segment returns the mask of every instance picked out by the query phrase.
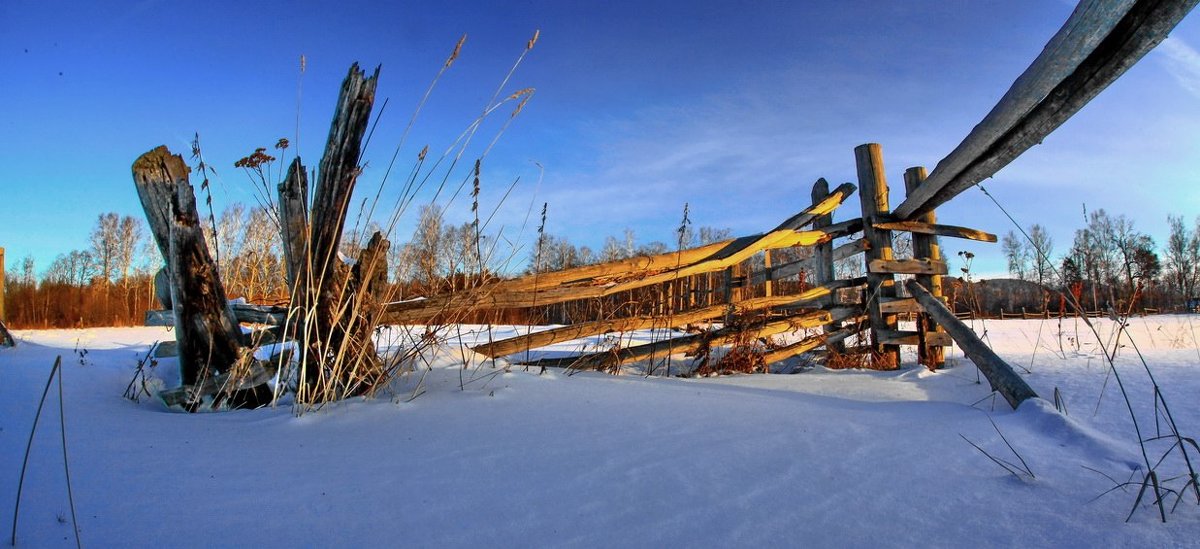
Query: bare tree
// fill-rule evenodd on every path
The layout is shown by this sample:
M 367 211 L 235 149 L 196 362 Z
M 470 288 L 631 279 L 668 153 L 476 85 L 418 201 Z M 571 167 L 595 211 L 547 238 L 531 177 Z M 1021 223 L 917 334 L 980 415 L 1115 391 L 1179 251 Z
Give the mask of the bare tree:
M 97 275 L 107 281 L 112 281 L 116 272 L 117 259 L 119 255 L 120 241 L 120 217 L 114 212 L 100 214 L 90 236 L 91 252 L 97 268 Z
M 1027 280 L 1028 272 L 1029 259 L 1026 252 L 1026 247 L 1021 239 L 1017 236 L 1015 232 L 1010 230 L 1002 239 L 1002 250 L 1006 259 L 1009 273 L 1019 280 Z
M 1029 259 L 1031 268 L 1031 279 L 1041 285 L 1049 284 L 1054 270 L 1053 264 L 1050 258 L 1053 251 L 1053 240 L 1044 227 L 1038 224 L 1034 224 L 1029 229 L 1029 241 L 1026 246 L 1026 255 Z
M 1200 217 L 1197 218 L 1197 227 L 1190 231 L 1186 227 L 1181 216 L 1168 216 L 1169 234 L 1164 256 L 1165 262 L 1166 277 L 1171 290 L 1179 297 L 1186 299 L 1191 297 L 1195 294 L 1197 279 L 1200 272 Z

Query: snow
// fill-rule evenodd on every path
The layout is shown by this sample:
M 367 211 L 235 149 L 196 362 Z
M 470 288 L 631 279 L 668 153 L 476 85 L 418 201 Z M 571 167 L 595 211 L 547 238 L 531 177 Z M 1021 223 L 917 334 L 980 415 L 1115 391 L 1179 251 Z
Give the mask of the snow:
M 0 351 L 0 498 L 13 502 L 30 425 L 54 358 L 62 355 L 70 471 L 83 545 L 95 546 L 656 546 L 802 545 L 816 547 L 1110 546 L 1191 547 L 1200 535 L 1200 508 L 1185 499 L 1164 525 L 1146 501 L 1127 524 L 1137 487 L 1099 496 L 1131 475 L 1143 462 L 1129 414 L 1091 338 L 1069 321 L 1007 320 L 975 324 L 1001 356 L 1018 366 L 1034 389 L 1049 400 L 1058 387 L 1070 415 L 1062 416 L 1048 401 L 1028 401 L 1015 413 L 995 397 L 970 362 L 954 351 L 950 368 L 934 374 L 911 363 L 895 373 L 804 368 L 796 375 L 753 375 L 692 379 L 523 370 L 462 353 L 463 346 L 489 336 L 479 327 L 455 327 L 426 370 L 407 375 L 388 397 L 352 400 L 295 418 L 290 407 L 191 415 L 168 412 L 149 398 L 137 403 L 121 398 L 139 360 L 156 340 L 173 339 L 167 327 L 16 331 L 19 347 Z M 1200 381 L 1197 316 L 1158 316 L 1131 320 L 1129 331 L 1153 370 L 1184 436 L 1196 436 Z M 20 512 L 19 547 L 73 546 L 58 427 L 58 409 L 53 390 L 34 441 Z M 1153 391 L 1131 346 L 1119 352 L 1117 364 L 1146 437 L 1154 430 Z M 996 431 L 1000 430 L 1035 475 L 1012 476 L 962 439 L 966 438 L 1000 459 L 1017 462 Z M 1165 476 L 1178 475 L 1184 466 L 1172 457 L 1158 469 Z M 153 374 L 167 377 L 175 361 L 163 358 Z M 528 330 L 509 326 L 492 331 L 495 339 Z M 590 342 L 572 342 L 543 353 L 563 353 Z M 1115 322 L 1100 320 L 1101 337 L 1111 338 Z M 1151 462 L 1166 450 L 1166 443 L 1151 444 Z

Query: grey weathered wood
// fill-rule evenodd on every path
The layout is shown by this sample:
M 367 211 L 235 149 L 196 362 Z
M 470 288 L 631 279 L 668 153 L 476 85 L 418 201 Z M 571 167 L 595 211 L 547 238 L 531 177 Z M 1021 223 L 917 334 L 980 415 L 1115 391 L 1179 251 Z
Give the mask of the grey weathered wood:
M 938 261 L 942 260 L 938 238 L 933 234 L 914 232 L 912 239 L 914 257 Z M 918 351 L 918 362 L 934 370 L 943 367 L 945 351 L 942 346 L 932 345 L 926 341 L 921 341 Z M 910 195 L 923 185 L 927 175 L 924 167 L 911 167 L 905 171 L 904 176 L 906 191 Z M 915 278 L 922 286 L 926 287 L 935 298 L 943 299 L 942 276 L 935 274 L 918 274 Z M 917 318 L 919 332 L 923 334 L 928 331 L 941 332 L 942 328 L 934 322 L 930 316 L 922 311 Z M 919 217 L 914 221 L 935 226 L 937 220 L 935 212 L 931 210 Z
M 992 389 L 1000 393 L 1015 410 L 1024 401 L 1038 396 L 1010 365 L 1001 359 L 967 326 L 955 317 L 944 304 L 914 279 L 907 281 L 906 286 L 910 292 L 933 318 L 937 324 L 943 327 L 953 340 L 973 362 L 988 380 Z
M 877 259 L 869 260 L 868 267 L 869 273 L 914 274 L 932 274 L 943 275 L 948 273 L 945 262 L 924 259 L 887 260 Z
M 866 259 L 869 263 L 878 261 L 893 262 L 892 231 L 877 228 L 874 223 L 889 212 L 888 184 L 885 177 L 881 145 L 872 143 L 855 147 L 855 154 L 862 210 L 864 238 L 867 242 Z M 870 269 L 867 276 L 868 294 L 873 296 L 866 304 L 871 325 L 874 352 L 887 357 L 899 366 L 899 346 L 884 344 L 878 335 L 882 331 L 896 329 L 897 315 L 883 313 L 880 309 L 880 301 L 896 297 L 894 278 L 891 274 Z
M 942 225 L 917 221 L 887 221 L 874 224 L 878 228 L 896 231 L 904 231 L 916 234 L 945 236 L 992 243 L 998 242 L 996 235 L 975 229 L 950 225 Z
M 237 322 L 244 323 L 262 324 L 275 326 L 282 325 L 286 319 L 287 309 L 283 307 L 234 303 L 229 306 Z M 174 316 L 172 310 L 167 310 L 146 310 L 144 326 L 174 326 Z
M 155 292 L 155 296 L 159 303 L 163 308 L 168 310 L 172 308 L 170 288 L 170 276 L 165 265 L 157 271 L 154 278 Z
M 308 223 L 308 179 L 306 171 L 298 155 L 289 166 L 285 179 L 277 186 L 278 194 L 280 231 L 289 288 L 294 292 L 296 288 L 296 280 L 302 270 L 302 266 L 307 260 L 307 248 L 309 228 Z
M 170 208 L 176 194 L 175 177 L 186 177 L 188 169 L 185 164 L 180 169 L 185 170 L 179 174 L 168 173 L 162 159 L 171 155 L 166 146 L 162 145 L 138 158 L 132 166 L 133 177 L 136 190 L 146 216 L 149 229 L 164 261 L 169 252 L 169 234 L 171 223 L 171 212 Z
M 159 147 L 138 159 L 134 166 L 135 181 L 146 181 L 159 188 L 170 187 L 176 190 L 169 204 L 168 247 L 167 260 L 175 324 L 175 333 L 179 346 L 179 362 L 183 384 L 193 385 L 214 374 L 228 371 L 241 357 L 241 331 L 229 308 L 216 266 L 205 241 L 192 187 L 188 181 L 188 169 L 180 156 L 171 154 L 165 147 Z
M 1037 144 L 1085 105 L 1159 43 L 1196 4 L 1196 0 L 1088 0 L 1081 3 L 1057 34 L 993 109 L 959 146 L 938 164 L 924 187 L 895 209 L 896 218 L 908 219 L 929 211 L 998 171 L 1029 148 Z
M 354 273 L 337 257 L 348 207 L 361 167 L 361 148 L 374 100 L 379 70 L 369 77 L 354 63 L 342 84 L 314 189 L 310 222 L 308 257 L 298 275 L 294 303 L 305 305 L 298 312 L 311 310 L 312 317 L 301 320 L 310 327 L 305 350 L 305 384 L 312 391 L 301 391 L 302 398 L 316 402 L 357 395 L 373 390 L 384 374 L 382 364 L 375 352 L 366 316 L 371 310 L 365 299 Z M 327 373 L 328 359 L 336 355 L 340 364 L 348 365 L 334 374 Z

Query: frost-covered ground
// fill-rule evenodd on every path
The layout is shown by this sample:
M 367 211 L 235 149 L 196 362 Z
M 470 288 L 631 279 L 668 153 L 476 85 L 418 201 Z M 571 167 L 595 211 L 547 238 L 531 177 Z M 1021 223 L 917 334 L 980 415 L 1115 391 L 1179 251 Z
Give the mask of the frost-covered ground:
M 954 351 L 950 368 L 935 374 L 910 365 L 898 372 L 831 371 L 818 367 L 792 374 L 685 379 L 493 370 L 489 362 L 463 371 L 457 329 L 432 364 L 419 397 L 410 400 L 419 375 L 407 376 L 392 398 L 350 401 L 296 418 L 288 407 L 196 415 L 169 413 L 153 400 L 135 403 L 120 396 L 152 342 L 173 337 L 159 328 L 17 332 L 18 348 L 0 350 L 0 505 L 10 517 L 25 443 L 42 388 L 55 357 L 62 354 L 70 467 L 82 539 L 87 546 L 748 546 L 761 544 L 824 547 L 922 546 L 1194 547 L 1200 537 L 1200 507 L 1185 501 L 1164 525 L 1146 504 L 1126 523 L 1136 489 L 1093 499 L 1133 473 L 1143 460 L 1123 401 L 1082 325 L 1076 349 L 1074 322 L 1010 321 L 986 323 L 987 339 L 1003 357 L 1030 370 L 1025 379 L 1045 398 L 1060 389 L 1070 415 L 1062 418 L 1049 403 L 1032 401 L 1015 413 L 993 398 L 970 362 Z M 1133 320 L 1130 332 L 1150 365 L 1185 436 L 1200 433 L 1200 355 L 1196 342 L 1200 317 L 1167 316 Z M 51 399 L 34 442 L 18 529 L 19 547 L 73 546 L 59 440 L 57 404 Z M 1154 431 L 1153 395 L 1131 347 L 1121 349 L 1118 364 L 1147 437 Z M 1016 462 L 988 420 L 992 419 L 1037 477 L 1016 479 L 969 445 L 960 434 L 1001 458 Z M 1177 459 L 1159 466 L 1165 477 L 1184 471 Z M 1110 336 L 1115 323 L 1103 320 L 1102 335 Z M 1152 462 L 1166 448 L 1154 444 Z M 170 358 L 155 369 L 175 368 Z

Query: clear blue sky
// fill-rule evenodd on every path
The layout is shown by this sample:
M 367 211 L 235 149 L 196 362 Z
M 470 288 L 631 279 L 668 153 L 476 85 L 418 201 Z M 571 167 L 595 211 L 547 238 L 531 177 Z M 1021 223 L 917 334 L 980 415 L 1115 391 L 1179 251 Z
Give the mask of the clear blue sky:
M 853 146 L 881 142 L 894 196 L 901 196 L 903 168 L 937 163 L 977 123 L 1071 13 L 1073 3 L 1048 1 L 622 2 L 221 2 L 74 2 L 7 0 L 0 4 L 0 239 L 11 263 L 32 253 L 41 271 L 55 255 L 82 247 L 100 212 L 141 215 L 128 168 L 138 155 L 162 143 L 186 156 L 191 135 L 199 131 L 207 159 L 218 169 L 214 199 L 218 210 L 231 201 L 253 202 L 250 183 L 232 164 L 256 147 L 295 137 L 300 54 L 308 59 L 302 86 L 299 150 L 309 166 L 316 166 L 340 81 L 351 61 L 383 66 L 377 104 L 390 100 L 367 154 L 360 188 L 374 189 L 421 94 L 461 34 L 469 34 L 460 59 L 443 79 L 400 154 L 403 172 L 424 144 L 439 152 L 476 116 L 536 28 L 542 30 L 539 41 L 505 91 L 535 86 L 537 94 L 484 162 L 484 210 L 490 210 L 513 178 L 522 179 L 496 220 L 514 237 L 530 204 L 551 203 L 547 231 L 593 247 L 630 226 L 642 241 L 669 240 L 687 201 L 695 224 L 730 228 L 739 234 L 762 231 L 807 205 L 813 180 L 854 181 Z M 1081 222 L 1081 204 L 1127 215 L 1162 244 L 1167 214 L 1200 215 L 1200 54 L 1200 23 L 1193 14 L 1156 50 L 1046 141 L 984 184 L 1026 224 L 1048 225 L 1060 254 Z M 976 189 L 939 209 L 941 221 L 1001 233 L 1013 228 Z M 980 272 L 1002 272 L 999 246 L 972 245 Z M 481 133 L 468 157 L 478 153 L 507 114 L 502 113 Z M 451 220 L 466 221 L 469 203 L 461 199 L 449 209 Z M 950 256 L 968 246 L 955 240 L 943 243 Z M 858 204 L 849 204 L 839 218 L 854 215 Z M 397 192 L 397 177 L 384 194 Z

